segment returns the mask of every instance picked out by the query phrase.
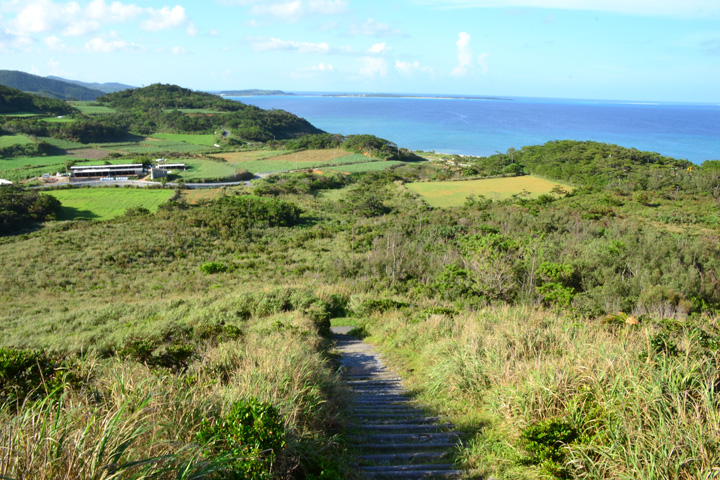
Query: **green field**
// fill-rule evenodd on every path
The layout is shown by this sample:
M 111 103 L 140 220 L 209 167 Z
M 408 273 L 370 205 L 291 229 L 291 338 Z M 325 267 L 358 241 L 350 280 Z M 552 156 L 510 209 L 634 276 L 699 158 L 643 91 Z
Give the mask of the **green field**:
M 208 146 L 195 145 L 180 141 L 154 138 L 147 138 L 137 141 L 99 144 L 100 147 L 124 153 L 131 154 L 148 155 L 161 154 L 165 152 L 190 153 L 195 153 L 204 152 L 209 150 Z
M 182 142 L 194 145 L 210 147 L 213 147 L 216 142 L 215 135 L 211 134 L 181 134 L 161 133 L 157 133 L 150 136 L 154 138 L 162 140 L 167 140 L 175 142 Z
M 172 176 L 187 181 L 197 181 L 205 179 L 212 180 L 219 180 L 233 175 L 242 168 L 237 166 L 223 162 L 218 162 L 209 160 L 195 159 L 185 159 L 178 162 L 185 163 L 187 170 L 183 171 L 174 171 Z
M 236 164 L 249 172 L 256 173 L 294 170 L 327 167 L 360 163 L 368 163 L 369 157 L 358 154 L 349 154 L 346 150 L 307 150 L 298 152 L 278 151 L 234 152 L 214 155 L 225 160 L 231 164 Z
M 98 105 L 94 102 L 86 101 L 77 101 L 73 102 L 69 102 L 72 106 L 78 109 L 82 114 L 89 115 L 105 114 L 112 113 L 116 113 L 115 109 L 102 105 Z
M 128 208 L 143 207 L 155 212 L 159 205 L 169 199 L 174 191 L 167 189 L 121 188 L 107 187 L 109 188 L 80 188 L 50 191 L 46 192 L 56 197 L 62 204 L 61 219 L 68 220 L 79 218 L 84 218 L 98 220 L 106 220 L 123 214 Z
M 75 119 L 71 117 L 67 117 L 63 116 L 64 117 L 47 117 L 42 119 L 42 121 L 50 123 L 70 123 L 75 121 Z
M 87 145 L 82 143 L 63 139 L 59 139 L 50 137 L 39 137 L 39 139 L 51 145 L 61 149 L 74 149 L 87 148 Z
M 34 143 L 34 142 L 31 138 L 24 135 L 4 135 L 0 137 L 0 148 L 3 148 L 18 145 L 24 145 Z
M 393 160 L 383 161 L 378 159 L 378 161 L 358 163 L 336 166 L 324 167 L 323 170 L 336 171 L 346 173 L 354 173 L 376 171 L 384 170 L 393 166 L 405 164 L 404 162 Z M 353 155 L 353 157 L 362 157 L 365 161 L 368 158 L 361 155 Z
M 49 173 L 53 174 L 59 171 L 62 172 L 65 170 L 65 162 L 70 161 L 77 161 L 76 157 L 64 155 L 60 156 L 24 157 L 18 157 L 7 159 L 0 159 L 0 177 L 13 181 L 39 176 L 45 173 Z
M 408 183 L 406 187 L 419 195 L 430 205 L 434 207 L 450 207 L 463 205 L 469 195 L 482 195 L 494 201 L 503 200 L 525 191 L 529 193 L 529 198 L 535 198 L 539 195 L 549 193 L 557 184 L 567 189 L 572 188 L 558 182 L 554 182 L 530 175 L 527 176 L 486 179 L 466 181 L 440 182 L 430 182 Z

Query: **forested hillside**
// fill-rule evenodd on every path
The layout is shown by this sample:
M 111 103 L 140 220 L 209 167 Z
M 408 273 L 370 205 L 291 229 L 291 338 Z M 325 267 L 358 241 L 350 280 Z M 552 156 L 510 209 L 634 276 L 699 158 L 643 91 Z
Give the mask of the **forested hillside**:
M 87 88 L 82 86 L 67 82 L 48 78 L 17 71 L 4 70 L 0 70 L 0 84 L 23 91 L 33 93 L 52 98 L 67 100 L 92 100 L 104 94 L 104 92 Z
M 11 87 L 0 86 L 0 114 L 27 113 L 61 115 L 69 114 L 77 111 L 73 107 L 63 101 L 26 93 Z

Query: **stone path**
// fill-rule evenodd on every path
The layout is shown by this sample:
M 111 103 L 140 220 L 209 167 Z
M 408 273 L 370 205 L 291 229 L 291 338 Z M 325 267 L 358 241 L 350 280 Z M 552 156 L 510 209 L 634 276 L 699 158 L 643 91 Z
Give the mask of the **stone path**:
M 378 352 L 370 345 L 348 334 L 352 327 L 332 327 L 338 350 L 342 355 L 340 360 L 343 376 L 353 393 L 351 409 L 352 423 L 347 425 L 351 449 L 356 452 L 357 467 L 367 478 L 395 478 L 410 479 L 459 478 L 463 473 L 452 464 L 452 451 L 461 439 L 452 424 L 445 422 L 439 417 L 430 416 L 408 396 L 401 383 L 401 379 L 384 366 Z

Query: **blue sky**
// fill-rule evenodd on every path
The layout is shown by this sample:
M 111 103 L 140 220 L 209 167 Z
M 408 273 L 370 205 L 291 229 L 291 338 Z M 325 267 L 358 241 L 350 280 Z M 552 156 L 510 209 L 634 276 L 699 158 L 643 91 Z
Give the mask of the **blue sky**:
M 206 90 L 259 88 L 298 91 L 412 93 L 608 99 L 650 101 L 720 102 L 720 0 L 285 0 L 127 1 L 0 0 L 0 67 L 91 82 L 116 81 L 138 86 L 159 82 Z

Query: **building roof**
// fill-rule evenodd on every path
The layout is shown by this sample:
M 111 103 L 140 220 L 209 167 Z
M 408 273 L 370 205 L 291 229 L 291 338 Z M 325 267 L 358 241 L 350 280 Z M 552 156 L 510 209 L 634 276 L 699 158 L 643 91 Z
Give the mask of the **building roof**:
M 83 170 L 104 169 L 115 169 L 138 168 L 142 168 L 143 164 L 116 164 L 114 165 L 91 165 L 73 166 L 69 167 L 73 170 Z
M 14 184 L 10 181 L 4 179 L 0 179 L 0 185 L 11 185 Z

